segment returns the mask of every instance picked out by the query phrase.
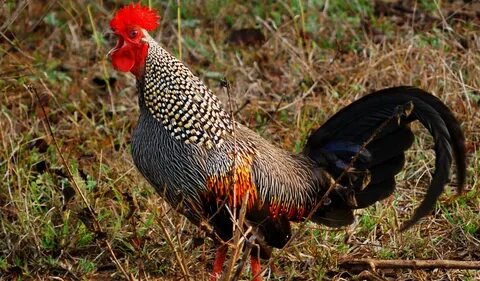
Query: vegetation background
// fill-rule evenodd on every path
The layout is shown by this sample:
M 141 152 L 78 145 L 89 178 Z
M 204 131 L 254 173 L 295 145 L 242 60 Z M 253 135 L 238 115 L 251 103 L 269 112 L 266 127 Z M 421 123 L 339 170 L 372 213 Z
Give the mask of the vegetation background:
M 235 117 L 277 145 L 291 151 L 300 151 L 310 130 L 320 125 L 342 107 L 373 90 L 396 85 L 414 85 L 432 92 L 452 108 L 465 131 L 469 160 L 466 194 L 456 198 L 452 183 L 432 214 L 410 230 L 400 234 L 398 225 L 412 214 L 430 180 L 434 158 L 431 139 L 422 128 L 416 128 L 418 138 L 408 154 L 408 164 L 398 177 L 398 188 L 394 197 L 359 212 L 358 223 L 342 230 L 311 224 L 299 229 L 299 236 L 281 255 L 273 254 L 277 272 L 268 271 L 265 280 L 350 280 L 357 274 L 337 266 L 341 258 L 368 257 L 387 259 L 437 259 L 480 260 L 480 70 L 480 1 L 405 0 L 381 1 L 354 0 L 350 1 L 322 0 L 248 1 L 218 0 L 144 1 L 161 14 L 161 27 L 152 34 L 170 51 L 180 58 L 214 90 L 226 105 L 228 98 L 221 82 L 226 77 L 232 86 Z M 182 280 L 181 266 L 196 280 L 207 280 L 214 253 L 212 242 L 182 217 L 172 211 L 136 171 L 130 156 L 130 138 L 138 113 L 134 77 L 113 71 L 105 54 L 116 42 L 107 25 L 113 12 L 130 1 L 54 1 L 2 0 L 0 7 L 0 277 L 5 280 L 103 280 L 131 278 L 146 280 Z M 382 270 L 378 273 L 386 280 L 480 280 L 479 271 L 433 269 L 429 270 Z

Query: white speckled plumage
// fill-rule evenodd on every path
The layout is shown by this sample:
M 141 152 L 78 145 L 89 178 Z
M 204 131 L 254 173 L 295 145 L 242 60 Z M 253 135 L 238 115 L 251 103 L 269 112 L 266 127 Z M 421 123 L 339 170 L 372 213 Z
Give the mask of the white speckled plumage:
M 144 94 L 146 106 L 152 115 L 165 126 L 172 136 L 179 140 L 204 146 L 209 149 L 222 144 L 224 135 L 232 132 L 232 123 L 228 115 L 222 108 L 216 96 L 181 62 L 164 50 L 147 34 L 147 41 L 149 45 L 148 55 L 145 63 Z

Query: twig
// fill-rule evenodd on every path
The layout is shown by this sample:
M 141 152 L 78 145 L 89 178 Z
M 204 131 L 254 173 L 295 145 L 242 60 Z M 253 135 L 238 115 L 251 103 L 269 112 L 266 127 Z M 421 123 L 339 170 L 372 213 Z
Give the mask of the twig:
M 244 248 L 242 258 L 241 258 L 236 271 L 231 280 L 234 281 L 238 281 L 247 261 L 250 256 L 251 251 L 254 245 L 257 247 L 260 247 L 257 245 L 255 245 L 255 235 L 253 235 L 244 243 L 246 243 L 246 247 Z
M 16 8 L 14 12 L 12 13 L 8 19 L 4 19 L 4 21 L 1 27 L 0 26 L 0 30 L 2 33 L 4 32 L 8 29 L 11 24 L 13 24 L 18 17 L 27 6 L 28 6 L 28 2 L 30 1 L 25 1 L 25 0 L 15 4 Z M 6 4 L 4 3 L 2 3 L 2 6 Z
M 281 111 L 286 109 L 292 106 L 301 101 L 302 101 L 308 96 L 312 93 L 316 86 L 317 86 L 318 82 L 316 81 L 301 97 L 286 105 L 279 108 L 278 111 Z
M 108 73 L 107 66 L 105 61 L 105 57 L 104 55 L 101 61 L 102 65 L 103 77 L 109 94 L 111 110 L 114 117 L 116 114 L 116 112 L 114 104 L 114 97 L 108 77 Z M 98 54 L 102 44 L 101 45 L 100 37 L 97 31 L 95 23 L 91 9 L 91 5 L 87 5 L 87 11 L 92 28 L 93 34 L 96 44 L 96 54 Z
M 380 276 L 376 273 L 366 270 L 364 270 L 353 279 L 356 280 L 360 280 L 379 281 L 386 281 L 388 280 Z
M 236 110 L 233 114 L 235 116 L 242 111 L 245 107 L 251 103 L 250 99 L 247 100 L 240 106 Z
M 67 175 L 72 184 L 82 199 L 90 213 L 97 230 L 101 233 L 103 232 L 101 225 L 97 219 L 97 215 L 95 211 L 89 203 L 86 197 L 83 193 L 78 184 L 74 178 L 69 166 L 61 151 L 52 129 L 52 127 L 45 109 L 43 105 L 40 101 L 40 97 L 35 87 L 28 83 L 25 87 L 32 94 L 34 94 L 41 109 L 44 116 L 43 120 L 45 121 L 46 127 L 58 154 L 67 172 Z M 112 259 L 118 268 L 122 273 L 128 280 L 134 280 L 125 270 L 117 258 L 108 240 L 104 239 L 104 241 L 107 247 Z
M 261 135 L 263 135 L 265 132 L 267 128 L 267 125 L 274 119 L 274 115 L 275 115 L 279 112 L 280 106 L 283 101 L 285 97 L 285 94 L 283 94 L 280 98 L 280 99 L 276 105 L 274 111 L 270 114 L 269 112 L 268 117 L 268 118 L 263 125 L 263 129 L 260 134 Z
M 180 254 L 174 244 L 165 226 L 161 220 L 161 219 L 157 217 L 157 220 L 159 224 L 161 230 L 166 239 L 168 244 L 174 253 L 175 256 L 179 264 L 184 280 L 190 280 L 190 277 L 188 273 L 186 264 L 184 263 L 184 259 L 181 258 Z
M 237 170 L 236 172 L 237 165 L 236 160 L 238 151 L 237 148 L 237 141 L 235 127 L 235 121 L 233 107 L 233 101 L 231 97 L 231 90 L 229 81 L 225 79 L 223 84 L 228 97 L 230 113 L 230 120 L 232 127 L 232 132 L 234 145 L 233 158 L 232 168 L 233 172 L 232 186 L 231 186 L 233 194 L 233 209 L 231 214 L 233 223 L 232 225 L 233 239 L 233 243 L 234 245 L 232 255 L 224 274 L 220 280 L 230 280 L 230 277 L 233 273 L 234 268 L 240 252 L 239 248 L 242 248 L 241 236 L 243 228 L 243 224 L 246 212 L 246 207 L 249 193 L 247 192 L 244 197 L 242 202 L 240 211 L 240 215 L 237 221 L 237 213 L 236 209 L 237 205 L 236 198 L 236 190 L 235 186 L 237 182 Z
M 374 271 L 378 268 L 403 269 L 433 269 L 437 268 L 446 269 L 467 269 L 480 270 L 480 261 L 471 261 L 449 260 L 382 260 L 367 258 L 363 259 L 348 259 L 340 261 L 339 266 L 345 269 L 349 269 L 360 270 L 366 269 Z
M 181 0 L 177 0 L 177 24 L 178 42 L 177 40 L 178 46 L 178 52 L 179 60 L 182 60 L 182 43 L 181 24 Z
M 221 281 L 227 281 L 231 279 L 236 262 L 238 259 L 244 243 L 245 239 L 244 239 L 252 229 L 250 228 L 244 233 L 242 233 L 247 209 L 247 205 L 249 198 L 249 192 L 247 191 L 243 197 L 240 212 L 238 219 L 233 221 L 234 225 L 238 224 L 235 230 L 233 238 L 234 245 L 232 255 L 224 275 L 222 276 Z M 236 210 L 234 210 L 233 213 L 236 214 Z M 245 263 L 244 259 L 241 263 Z
M 234 103 L 231 97 L 231 86 L 228 80 L 225 77 L 221 82 L 222 87 L 224 88 L 228 98 L 228 103 L 230 114 L 230 120 L 232 124 L 232 133 L 234 146 L 232 165 L 233 177 L 232 181 L 232 185 L 234 188 L 236 181 L 236 168 L 237 148 L 238 150 L 237 143 L 236 132 L 235 128 L 236 128 L 235 116 L 234 107 Z M 214 214 L 210 216 L 210 219 L 215 217 L 222 209 L 222 208 L 226 206 L 228 199 L 229 193 L 224 199 L 219 206 Z M 233 187 L 233 208 L 236 209 L 236 191 Z M 236 213 L 231 213 L 234 222 L 235 220 Z M 233 225 L 232 233 L 235 232 L 235 223 Z

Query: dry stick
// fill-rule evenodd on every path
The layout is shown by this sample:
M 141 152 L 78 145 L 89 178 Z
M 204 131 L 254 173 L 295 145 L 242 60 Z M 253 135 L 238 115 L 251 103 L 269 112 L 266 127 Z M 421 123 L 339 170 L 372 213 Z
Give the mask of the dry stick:
M 225 88 L 228 99 L 229 104 L 228 102 L 230 113 L 230 120 L 232 123 L 232 134 L 234 143 L 233 162 L 232 164 L 234 173 L 233 176 L 233 185 L 235 184 L 236 180 L 236 170 L 235 172 L 236 165 L 237 147 L 237 143 L 235 127 L 235 121 L 234 116 L 237 113 L 233 111 L 233 104 L 230 93 L 230 85 L 227 79 L 225 77 L 225 79 L 221 81 L 221 85 Z M 225 198 L 221 203 L 214 214 L 210 216 L 209 220 L 214 217 L 220 212 L 222 208 L 226 206 L 228 200 L 228 196 L 225 196 Z M 235 188 L 233 188 L 234 202 L 234 208 L 236 205 L 236 196 Z M 232 232 L 236 231 L 235 230 L 235 225 L 234 223 Z M 235 215 L 231 215 L 234 219 L 235 222 Z M 218 235 L 217 238 L 219 238 Z
M 105 57 L 101 60 L 102 64 L 102 67 L 104 79 L 109 95 L 110 101 L 111 110 L 114 117 L 116 114 L 116 109 L 115 111 L 114 101 L 113 97 L 114 97 L 108 77 L 108 73 L 107 68 L 105 61 Z M 92 29 L 97 48 L 96 50 L 96 54 L 98 54 L 100 48 L 101 42 L 100 44 L 99 34 L 98 34 L 91 9 L 91 4 L 87 5 L 87 11 Z
M 230 260 L 226 271 L 221 280 L 225 280 L 226 281 L 231 280 L 230 276 L 231 276 L 237 260 L 238 260 L 240 252 L 243 247 L 244 240 L 241 238 L 246 236 L 251 229 L 246 231 L 248 232 L 242 233 L 244 223 L 247 209 L 247 205 L 249 194 L 248 190 L 243 198 L 242 205 L 240 210 L 240 214 L 238 220 L 234 220 L 234 225 L 238 224 L 235 230 L 233 240 L 234 244 L 233 249 L 232 256 Z M 234 209 L 234 215 L 236 212 Z
M 181 0 L 177 0 L 177 22 L 178 40 L 178 50 L 179 60 L 182 60 L 182 43 L 181 24 Z
M 316 87 L 318 83 L 318 81 L 315 81 L 306 92 L 303 93 L 301 97 L 296 99 L 292 102 L 286 105 L 279 108 L 278 111 L 281 111 L 286 109 L 294 105 L 299 102 L 304 100 L 305 98 L 311 94 Z
M 183 247 L 173 247 L 173 239 L 169 239 L 172 240 L 172 244 L 168 244 L 177 255 L 178 253 L 177 259 L 181 265 L 185 269 L 185 273 L 187 273 L 187 275 L 190 279 L 190 276 L 188 271 L 188 267 L 185 259 L 185 255 L 183 249 Z M 176 227 L 170 219 L 169 218 L 168 221 L 171 225 L 175 235 L 176 239 L 180 242 L 181 240 L 179 231 L 179 227 L 177 224 Z M 177 213 L 181 213 L 180 212 L 178 208 L 183 204 L 183 198 L 177 207 L 176 211 Z M 167 198 L 165 194 L 166 190 L 165 189 L 163 196 L 160 197 L 164 198 Z M 164 216 L 162 217 L 167 217 L 164 211 Z M 162 227 L 165 227 L 163 224 L 162 222 Z M 169 211 L 172 209 L 170 206 Z M 185 280 L 189 280 L 189 279 L 185 279 L 185 275 L 184 277 Z M 158 216 L 156 216 L 157 218 L 158 220 Z M 165 229 L 166 232 L 166 227 Z
M 83 201 L 87 207 L 91 215 L 95 225 L 98 231 L 103 233 L 101 225 L 97 219 L 97 216 L 95 211 L 89 203 L 86 197 L 83 193 L 73 176 L 68 164 L 62 153 L 54 135 L 50 121 L 44 107 L 40 101 L 39 95 L 36 89 L 33 85 L 29 84 L 25 86 L 29 92 L 34 94 L 40 107 L 41 107 L 44 118 L 48 132 L 52 140 L 56 150 L 60 157 L 62 162 L 66 169 L 68 178 L 72 183 L 75 188 L 77 193 L 79 193 Z M 113 260 L 116 265 L 128 280 L 133 280 L 129 274 L 125 270 L 117 258 L 108 240 L 105 239 L 104 241 Z
M 237 144 L 236 132 L 235 127 L 235 120 L 233 108 L 234 108 L 233 103 L 231 96 L 231 90 L 229 81 L 225 78 L 225 87 L 229 103 L 230 116 L 230 120 L 232 124 L 232 133 L 234 145 L 233 158 L 233 179 L 232 183 L 233 193 L 233 221 L 236 222 L 236 208 L 237 204 L 236 199 L 236 190 L 235 185 L 237 180 L 236 167 L 236 159 L 238 151 Z M 235 224 L 234 222 L 232 231 L 235 232 Z
M 236 182 L 236 166 L 237 146 L 235 130 L 235 121 L 234 117 L 233 104 L 230 94 L 230 86 L 229 82 L 225 78 L 222 82 L 227 94 L 229 102 L 230 112 L 230 119 L 232 123 L 232 133 L 234 141 L 233 164 L 233 187 L 234 187 Z M 235 235 L 237 226 L 236 213 L 236 192 L 235 188 L 233 188 L 233 196 L 234 198 L 233 203 L 233 208 L 234 212 L 232 213 L 227 204 L 228 200 L 228 196 L 226 196 L 219 206 L 214 214 L 210 216 L 209 220 L 214 217 L 225 207 L 230 214 L 234 223 L 233 223 L 232 227 L 233 227 L 232 231 Z M 232 254 L 232 259 L 226 272 L 227 272 L 224 276 L 220 278 L 222 280 L 228 280 L 228 276 L 226 277 L 225 275 L 230 275 L 233 271 L 233 267 L 235 266 L 235 262 L 238 258 L 238 253 L 236 256 Z M 233 240 L 233 246 L 235 249 L 238 248 L 236 245 L 243 243 L 241 240 L 239 244 L 238 238 L 237 240 L 232 238 Z M 222 240 L 217 234 L 217 233 L 212 230 L 208 232 L 216 236 L 217 240 L 222 242 Z M 242 234 L 245 237 L 248 231 Z M 211 229 L 210 225 L 206 225 L 206 227 Z M 203 224 L 200 224 L 201 229 Z M 241 209 L 241 213 L 244 211 Z M 244 229 L 240 229 L 240 231 Z
M 447 269 L 465 269 L 480 270 L 480 261 L 471 261 L 449 260 L 381 260 L 366 258 L 364 259 L 350 259 L 344 260 L 339 263 L 339 266 L 345 268 L 364 269 L 368 269 L 374 271 L 378 268 L 407 269 L 432 269 L 436 268 Z
M 347 173 L 351 169 L 353 165 L 360 155 L 366 148 L 366 147 L 389 123 L 396 118 L 399 118 L 405 115 L 408 116 L 413 109 L 413 103 L 410 102 L 402 106 L 397 106 L 391 116 L 379 125 L 365 142 L 364 142 L 359 150 L 351 160 L 347 166 L 337 178 L 333 180 L 329 188 L 307 216 L 305 221 L 301 224 L 299 228 L 291 237 L 285 245 L 277 254 L 277 256 L 284 252 L 285 250 L 298 235 L 305 226 L 308 221 L 313 215 L 320 207 L 325 201 L 337 185 L 337 184 Z M 269 267 L 273 263 L 273 258 L 270 258 L 267 264 L 261 271 L 261 272 L 252 277 L 254 278 L 264 273 Z
M 473 4 L 476 1 L 465 1 L 463 5 L 462 5 L 457 9 L 452 12 L 449 12 L 448 16 L 443 20 L 447 22 L 452 19 L 456 16 L 469 5 Z
M 129 210 L 126 216 L 126 219 L 129 220 L 131 225 L 133 229 L 131 234 L 134 235 L 133 239 L 139 242 L 137 243 L 133 243 L 134 245 L 135 252 L 137 265 L 139 269 L 138 272 L 138 277 L 139 281 L 143 280 L 142 279 L 142 273 L 146 280 L 148 281 L 149 279 L 145 270 L 145 267 L 141 252 L 142 244 L 144 243 L 138 235 L 137 225 L 135 213 L 137 208 L 135 204 L 133 196 L 128 193 L 122 193 L 122 197 L 128 201 Z
M 247 105 L 251 103 L 250 99 L 248 99 L 240 106 L 239 106 L 233 114 L 235 116 L 243 110 Z
M 243 251 L 243 254 L 237 267 L 237 269 L 231 280 L 231 281 L 235 281 L 239 280 L 240 276 L 250 255 L 250 254 L 255 242 L 255 235 L 253 235 L 244 243 L 248 243 Z
M 7 42 L 11 45 L 11 48 L 13 48 L 20 53 L 26 58 L 27 58 L 32 61 L 34 58 L 28 54 L 23 51 L 17 44 L 8 38 L 4 33 L 0 31 L 0 36 Z M 28 67 L 29 69 L 31 68 L 29 67 Z
M 388 280 L 380 276 L 376 273 L 366 270 L 365 270 L 358 274 L 358 276 L 353 280 L 361 280 L 378 281 L 386 281 Z
M 16 8 L 10 16 L 9 18 L 4 20 L 4 22 L 0 28 L 1 33 L 2 32 L 6 32 L 7 30 L 15 21 L 22 12 L 28 5 L 29 3 L 28 4 L 29 1 L 24 0 L 19 3 L 15 4 Z M 2 6 L 6 5 L 4 4 L 6 3 L 2 3 Z
M 233 102 L 231 98 L 230 87 L 229 81 L 225 78 L 224 84 L 228 99 L 229 103 L 230 115 L 230 119 L 232 127 L 232 132 L 234 144 L 233 159 L 232 167 L 233 173 L 233 178 L 231 187 L 233 192 L 233 207 L 232 218 L 233 222 L 232 227 L 233 227 L 232 231 L 234 234 L 233 238 L 234 246 L 231 258 L 228 265 L 224 275 L 222 276 L 221 280 L 230 280 L 230 277 L 233 272 L 234 267 L 239 254 L 239 246 L 237 245 L 241 237 L 240 235 L 243 224 L 243 220 L 245 216 L 244 210 L 246 214 L 246 207 L 243 209 L 248 197 L 244 198 L 244 202 L 242 204 L 240 212 L 240 216 L 238 219 L 238 227 L 237 229 L 236 204 L 237 206 L 236 197 L 236 189 L 235 187 L 237 179 L 236 170 L 237 144 L 233 106 Z M 247 191 L 246 196 L 249 195 Z
M 274 119 L 274 115 L 276 115 L 279 111 L 280 106 L 285 97 L 285 94 L 281 94 L 283 95 L 280 98 L 280 99 L 276 105 L 274 110 L 273 113 L 269 114 L 267 121 L 263 124 L 263 128 L 260 134 L 261 135 L 263 135 L 265 132 L 267 128 L 267 125 Z
M 222 276 L 221 280 L 236 280 L 238 279 L 245 264 L 251 249 L 250 243 L 242 256 L 240 263 L 242 265 L 238 267 L 234 274 L 233 271 L 244 243 L 249 233 L 253 231 L 252 227 L 250 227 L 245 231 L 243 231 L 248 204 L 250 194 L 248 190 L 242 198 L 240 212 L 238 219 L 236 217 L 236 206 L 237 206 L 235 185 L 237 180 L 236 169 L 237 143 L 235 128 L 236 125 L 234 117 L 233 102 L 231 98 L 231 88 L 229 82 L 225 79 L 224 84 L 229 101 L 230 117 L 232 124 L 232 133 L 234 140 L 233 167 L 233 181 L 232 185 L 234 198 L 233 201 L 233 213 L 231 213 L 233 221 L 233 252 L 227 268 L 224 275 Z M 255 237 L 254 234 L 251 238 Z M 223 202 L 225 205 L 226 201 Z
M 174 252 L 176 258 L 180 266 L 184 280 L 190 280 L 190 276 L 189 276 L 187 271 L 187 267 L 184 263 L 184 259 L 181 258 L 180 255 L 177 250 L 165 226 L 161 220 L 157 218 L 157 220 L 160 226 L 160 228 L 166 239 L 168 244 L 170 247 Z
M 185 258 L 185 253 L 183 247 L 178 247 L 178 253 L 183 265 L 188 276 L 190 277 L 188 269 L 187 262 Z M 175 226 L 175 236 L 178 241 L 181 242 L 181 239 L 179 231 L 179 225 Z M 169 221 L 171 223 L 172 223 L 170 219 Z

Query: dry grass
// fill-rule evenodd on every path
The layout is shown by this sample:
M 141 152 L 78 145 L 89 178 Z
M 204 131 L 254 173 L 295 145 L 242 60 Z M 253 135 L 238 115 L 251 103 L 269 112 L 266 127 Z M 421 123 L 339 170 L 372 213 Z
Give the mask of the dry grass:
M 415 85 L 434 93 L 454 110 L 466 134 L 469 163 L 466 194 L 457 198 L 451 188 L 441 199 L 432 215 L 404 234 L 396 231 L 418 203 L 429 180 L 434 160 L 429 137 L 420 128 L 415 146 L 408 154 L 409 162 L 398 178 L 398 191 L 394 197 L 365 210 L 359 211 L 358 223 L 346 229 L 336 230 L 312 224 L 300 230 L 299 237 L 280 255 L 274 255 L 274 262 L 281 272 L 269 277 L 273 280 L 350 280 L 353 275 L 338 268 L 337 263 L 342 256 L 357 257 L 480 260 L 480 113 L 479 2 L 461 1 L 400 1 L 401 10 L 392 3 L 361 1 L 311 1 L 307 3 L 260 1 L 254 5 L 231 1 L 207 0 L 203 1 L 183 0 L 180 12 L 182 41 L 178 42 L 177 1 L 147 1 L 162 14 L 162 24 L 156 35 L 166 48 L 177 54 L 181 45 L 183 60 L 226 102 L 220 80 L 225 76 L 232 84 L 232 93 L 239 114 L 235 117 L 278 145 L 292 151 L 300 151 L 308 133 L 345 105 L 372 90 L 395 85 Z M 164 203 L 134 169 L 129 150 L 130 135 L 138 113 L 133 77 L 114 72 L 104 56 L 114 42 L 106 32 L 112 12 L 120 6 L 109 1 L 8 1 L 0 1 L 0 46 L 0 217 L 0 275 L 5 279 L 105 280 L 127 278 L 149 280 L 179 280 L 186 274 L 207 281 L 214 252 L 212 242 Z M 388 280 L 479 280 L 479 271 L 436 270 L 426 271 L 384 271 L 379 272 Z M 228 39 L 234 29 L 259 26 L 265 38 L 250 34 L 246 45 L 239 44 L 245 34 Z M 66 163 L 61 158 L 47 129 L 47 117 Z M 39 100 L 26 88 L 32 84 L 39 92 Z M 87 197 L 83 201 L 74 182 Z

